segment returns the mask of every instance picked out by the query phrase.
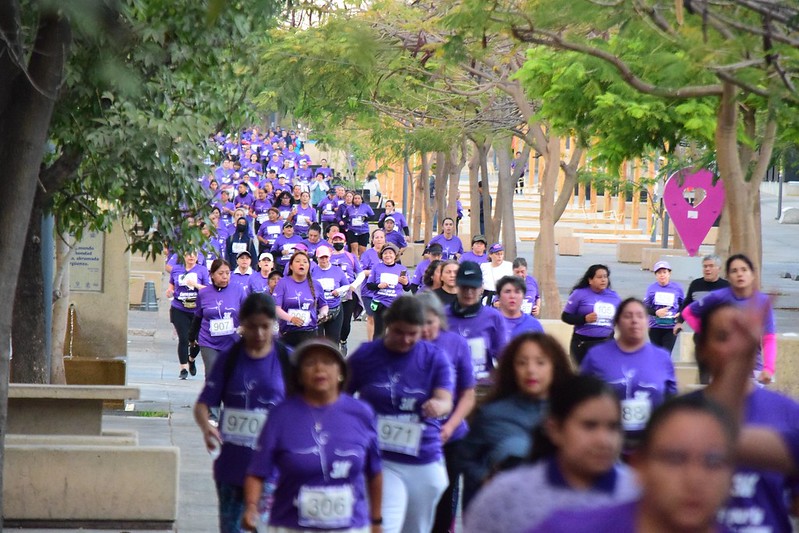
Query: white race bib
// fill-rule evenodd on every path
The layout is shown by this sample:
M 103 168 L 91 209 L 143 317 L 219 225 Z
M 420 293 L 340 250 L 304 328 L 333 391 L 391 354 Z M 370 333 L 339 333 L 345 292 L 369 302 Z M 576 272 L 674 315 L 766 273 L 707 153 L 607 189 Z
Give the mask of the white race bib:
M 225 318 L 211 319 L 209 322 L 209 329 L 212 337 L 232 335 L 235 331 L 235 328 L 232 317 L 227 317 Z
M 287 211 L 283 210 L 284 211 L 280 211 L 280 215 L 283 220 L 287 220 L 290 213 L 291 212 Z
M 487 360 L 487 353 L 485 340 L 482 336 L 477 338 L 466 339 L 469 347 L 475 376 L 477 378 L 485 377 L 489 374 L 486 370 Z
M 349 484 L 340 486 L 302 486 L 298 495 L 298 524 L 302 527 L 311 527 L 325 529 L 345 528 L 350 526 L 352 518 L 355 500 L 352 488 Z
M 654 304 L 657 306 L 672 307 L 675 301 L 675 297 L 674 293 L 666 292 L 656 291 L 654 295 Z
M 406 420 L 402 420 L 388 416 L 378 416 L 377 426 L 378 432 L 378 442 L 380 450 L 391 451 L 417 457 L 418 456 L 424 424 Z
M 531 314 L 533 309 L 533 302 L 532 302 L 528 300 L 524 300 L 521 306 L 521 310 L 522 314 Z
M 198 278 L 195 272 L 187 273 L 178 276 L 178 283 L 180 286 L 191 287 L 195 286 L 198 282 Z M 192 285 L 189 284 L 191 281 Z
M 257 443 L 259 437 L 268 417 L 268 413 L 264 411 L 250 411 L 242 409 L 228 408 L 224 408 L 222 412 L 222 418 L 220 426 L 223 442 L 229 443 L 254 449 Z
M 268 220 L 268 214 L 266 213 L 262 213 L 257 215 L 257 221 L 262 224 Z
M 354 226 L 359 226 L 363 225 L 363 217 L 359 216 L 358 216 L 352 218 L 351 225 Z
M 236 243 L 232 243 L 232 251 L 234 254 L 238 254 L 242 252 L 247 251 L 247 247 L 248 249 L 247 243 L 242 243 L 238 242 Z
M 297 220 L 297 224 L 303 226 L 309 226 L 311 221 L 310 222 L 310 217 L 309 217 L 305 215 L 298 215 Z
M 399 282 L 399 276 L 395 274 L 389 273 L 380 273 L 379 283 L 388 283 L 389 288 L 394 288 Z
M 332 292 L 335 288 L 335 280 L 331 278 L 317 278 L 317 280 L 326 292 Z
M 287 243 L 282 246 L 282 250 L 284 251 L 288 251 L 290 253 L 293 251 L 296 245 L 296 243 Z
M 291 318 L 298 317 L 303 321 L 302 326 L 306 326 L 310 323 L 311 319 L 311 315 L 310 311 L 297 309 L 289 309 L 288 313 Z
M 647 398 L 635 398 L 631 399 L 625 399 L 621 400 L 622 424 L 624 430 L 643 430 L 651 414 L 651 401 Z
M 597 315 L 597 319 L 594 325 L 601 326 L 612 326 L 612 322 L 616 311 L 616 307 L 613 304 L 604 302 L 596 302 L 594 305 L 594 311 Z

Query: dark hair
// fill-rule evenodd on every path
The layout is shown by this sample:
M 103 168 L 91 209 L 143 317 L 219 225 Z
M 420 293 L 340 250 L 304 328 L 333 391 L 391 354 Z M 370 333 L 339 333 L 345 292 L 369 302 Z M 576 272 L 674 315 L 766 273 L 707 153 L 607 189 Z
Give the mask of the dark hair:
M 213 206 L 210 212 L 213 213 L 215 210 L 221 217 L 221 209 L 217 206 Z
M 681 412 L 709 415 L 717 421 L 724 431 L 729 451 L 733 448 L 737 439 L 737 425 L 728 411 L 703 393 L 697 393 L 680 396 L 669 399 L 654 410 L 641 436 L 639 450 L 645 454 L 649 449 L 656 433 L 665 422 L 674 415 Z
M 496 293 L 498 298 L 505 285 L 511 284 L 512 285 L 523 293 L 526 293 L 526 281 L 521 278 L 517 276 L 504 276 L 496 282 Z
M 612 400 L 621 418 L 620 402 L 613 388 L 601 379 L 588 375 L 575 375 L 559 383 L 553 385 L 550 389 L 548 419 L 560 425 L 564 423 L 580 405 L 595 398 L 606 397 Z M 539 424 L 533 430 L 533 445 L 530 457 L 532 462 L 554 456 L 558 450 L 557 446 L 552 442 L 543 424 Z M 621 438 L 622 429 L 619 425 L 619 433 Z
M 633 303 L 637 303 L 641 305 L 646 311 L 647 307 L 640 299 L 633 297 L 629 297 L 621 302 L 617 308 L 614 317 L 614 324 L 618 324 L 622 313 L 627 306 Z
M 226 267 L 230 268 L 230 264 L 226 260 L 221 258 L 218 258 L 213 261 L 209 270 L 209 274 L 213 274 L 223 266 L 228 266 Z
M 313 280 L 312 278 L 310 266 L 313 262 L 310 256 L 307 252 L 300 250 L 295 250 L 288 262 L 288 273 L 290 276 L 293 274 L 292 267 L 294 260 L 297 256 L 301 255 L 305 256 L 309 263 L 309 268 L 307 274 L 307 281 L 312 297 L 315 302 L 316 298 L 316 293 Z M 316 304 L 314 301 L 314 307 Z
M 311 224 L 308 229 L 308 232 L 312 231 L 316 231 L 320 233 L 321 233 L 321 226 L 317 223 L 315 222 Z
M 396 205 L 394 201 L 390 199 L 385 201 L 385 205 L 387 205 L 389 202 L 393 205 L 391 206 L 395 206 Z
M 282 190 L 280 194 L 279 194 L 277 198 L 277 202 L 280 204 L 285 199 L 289 199 L 290 202 L 293 198 L 291 194 L 288 191 Z
M 754 272 L 755 268 L 753 263 L 751 259 L 747 256 L 743 254 L 734 254 L 727 259 L 725 266 L 725 272 L 728 276 L 731 266 L 732 262 L 736 260 L 740 260 L 746 263 L 750 269 Z
M 270 295 L 263 293 L 250 293 L 242 303 L 239 312 L 239 323 L 255 315 L 263 314 L 272 320 L 276 320 L 276 308 L 274 299 Z
M 528 332 L 517 336 L 505 347 L 499 359 L 499 365 L 494 375 L 495 383 L 485 402 L 495 401 L 520 393 L 516 376 L 515 361 L 523 345 L 528 342 L 532 342 L 538 345 L 542 351 L 552 362 L 553 368 L 552 382 L 549 390 L 567 380 L 573 373 L 570 361 L 564 349 L 558 340 L 548 334 L 536 332 Z
M 283 276 L 282 272 L 281 272 L 277 270 L 273 270 L 270 274 L 269 273 L 268 280 L 270 280 L 274 277 L 282 278 Z
M 428 287 L 432 287 L 433 279 L 436 269 L 442 266 L 444 262 L 440 260 L 433 260 L 428 266 L 425 271 L 423 275 L 423 284 Z
M 406 295 L 396 299 L 384 313 L 383 318 L 384 323 L 387 327 L 396 322 L 404 322 L 412 325 L 425 326 L 426 318 L 424 306 L 412 296 Z
M 589 287 L 589 280 L 595 277 L 597 272 L 603 269 L 607 272 L 608 276 L 608 289 L 611 286 L 610 281 L 610 269 L 606 265 L 600 264 L 595 264 L 590 266 L 582 277 L 572 289 L 572 291 L 579 289 Z
M 518 257 L 513 260 L 512 264 L 512 268 L 517 269 L 515 268 L 523 267 L 527 268 L 528 264 L 525 258 L 521 257 Z

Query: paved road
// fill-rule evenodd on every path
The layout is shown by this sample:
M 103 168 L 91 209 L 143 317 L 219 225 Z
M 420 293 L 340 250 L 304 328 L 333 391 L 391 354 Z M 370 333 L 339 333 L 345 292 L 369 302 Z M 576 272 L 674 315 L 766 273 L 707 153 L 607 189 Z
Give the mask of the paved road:
M 138 430 L 141 445 L 175 445 L 181 449 L 179 516 L 175 531 L 195 533 L 217 532 L 216 497 L 211 475 L 211 461 L 203 446 L 200 433 L 193 421 L 191 408 L 203 384 L 200 377 L 182 381 L 177 378 L 178 370 L 175 353 L 176 343 L 168 318 L 166 303 L 162 301 L 158 312 L 131 311 L 129 318 L 128 351 L 128 384 L 141 388 L 141 399 L 134 404 L 135 413 L 154 415 L 144 417 L 122 412 L 108 413 L 104 418 L 104 427 L 111 429 L 120 428 Z M 775 195 L 763 194 L 762 217 L 764 240 L 763 286 L 768 291 L 778 295 L 776 301 L 778 330 L 782 333 L 799 332 L 799 282 L 779 277 L 785 271 L 799 276 L 799 253 L 796 245 L 799 234 L 799 226 L 780 225 L 774 219 L 777 202 Z M 615 262 L 615 245 L 590 244 L 585 246 L 583 257 L 558 257 L 558 283 L 562 297 L 567 295 L 571 286 L 591 263 L 604 263 L 610 266 L 615 289 L 624 295 L 642 295 L 646 286 L 654 280 L 651 272 L 641 270 L 635 265 L 626 265 Z M 365 337 L 364 322 L 355 322 L 350 341 L 352 351 Z M 519 248 L 520 254 L 532 264 L 532 249 L 528 243 L 526 248 Z M 31 533 L 62 533 L 67 530 L 25 530 Z M 786 198 L 785 206 L 799 206 L 799 198 Z

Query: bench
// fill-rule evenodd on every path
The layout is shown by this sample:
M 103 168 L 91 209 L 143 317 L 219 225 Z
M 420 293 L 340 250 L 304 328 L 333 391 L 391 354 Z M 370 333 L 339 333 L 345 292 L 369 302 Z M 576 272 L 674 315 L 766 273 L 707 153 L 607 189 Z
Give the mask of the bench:
M 640 263 L 642 259 L 642 253 L 644 249 L 653 247 L 653 243 L 649 242 L 620 242 L 616 244 L 617 257 L 617 261 L 621 263 Z
M 7 432 L 11 434 L 44 435 L 102 435 L 102 414 L 104 401 L 139 399 L 139 389 L 134 387 L 91 385 L 52 385 L 30 384 L 10 384 L 9 390 Z

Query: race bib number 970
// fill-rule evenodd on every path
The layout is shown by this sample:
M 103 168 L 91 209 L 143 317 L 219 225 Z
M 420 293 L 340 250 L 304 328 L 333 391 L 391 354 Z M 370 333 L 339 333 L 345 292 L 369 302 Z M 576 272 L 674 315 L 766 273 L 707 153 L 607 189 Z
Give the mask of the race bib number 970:
M 220 426 L 223 442 L 251 448 L 255 448 L 258 439 L 267 419 L 268 413 L 263 411 L 250 411 L 241 409 L 225 408 L 222 413 L 222 422 Z

